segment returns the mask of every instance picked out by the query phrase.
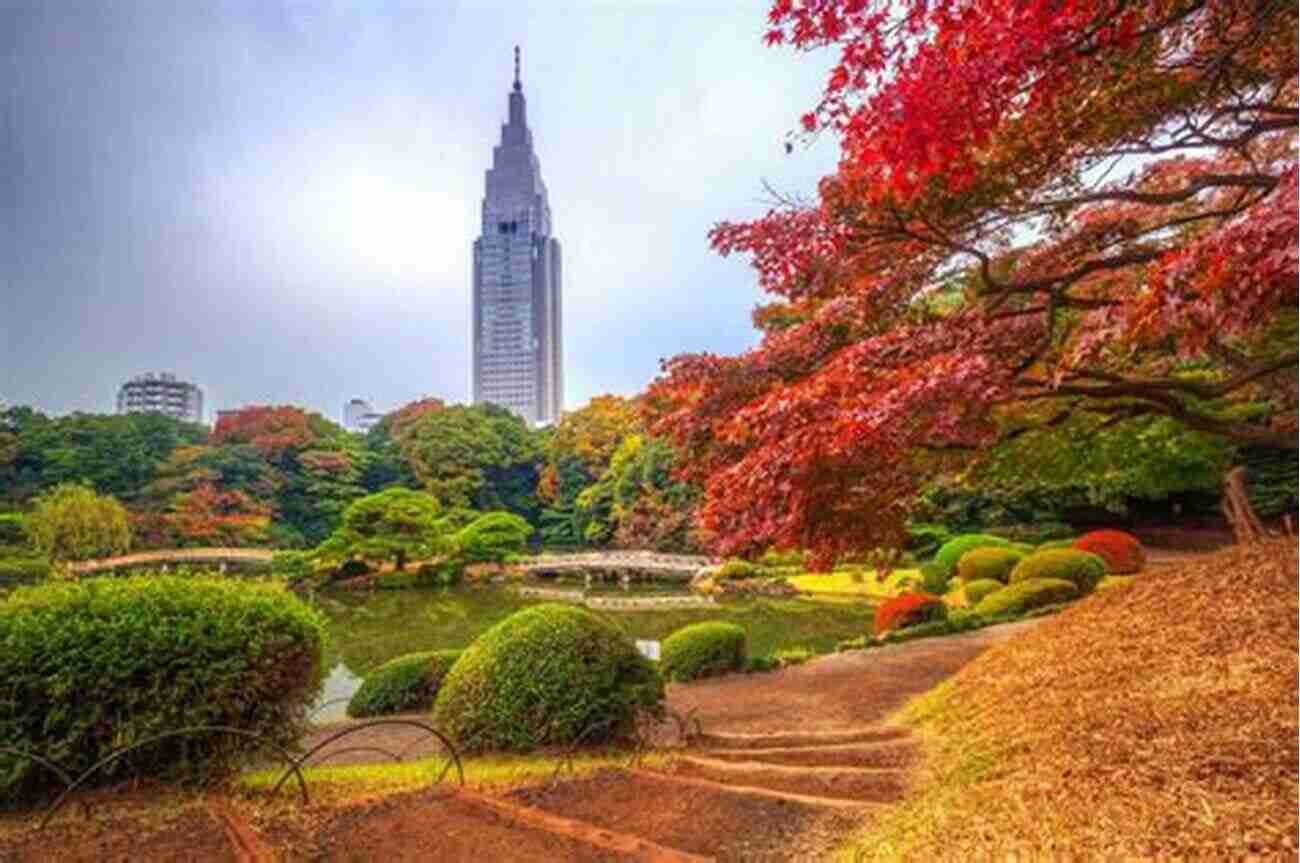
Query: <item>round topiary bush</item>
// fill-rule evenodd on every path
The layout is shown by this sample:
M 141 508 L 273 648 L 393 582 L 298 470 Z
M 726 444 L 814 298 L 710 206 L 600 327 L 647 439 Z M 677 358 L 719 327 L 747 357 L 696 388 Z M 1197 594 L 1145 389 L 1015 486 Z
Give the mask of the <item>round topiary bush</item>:
M 732 558 L 726 561 L 717 569 L 714 575 L 715 580 L 723 581 L 748 579 L 762 576 L 765 572 L 761 566 L 745 560 Z
M 1057 549 L 1033 553 L 1025 558 L 1013 569 L 1009 580 L 1011 584 L 1032 579 L 1059 579 L 1068 581 L 1075 585 L 1081 595 L 1091 592 L 1106 574 L 1106 566 L 1103 560 L 1097 555 L 1071 549 Z
M 1052 540 L 1042 543 L 1037 546 L 1036 550 L 1041 551 L 1074 548 L 1075 538 L 1065 538 L 1061 539 Z
M 1132 574 L 1140 571 L 1145 566 L 1145 552 L 1139 541 L 1133 535 L 1117 530 L 1100 530 L 1089 532 L 1075 541 L 1073 548 L 1096 555 L 1104 560 L 1108 574 Z
M 966 600 L 969 605 L 976 605 L 985 597 L 1003 588 L 1004 584 L 996 579 L 976 579 L 966 583 L 964 589 Z
M 361 685 L 347 705 L 347 714 L 352 717 L 364 717 L 427 709 L 431 707 L 444 678 L 463 651 L 457 650 L 440 650 L 408 654 L 385 662 L 365 677 Z
M 0 603 L 0 743 L 44 755 L 75 776 L 110 753 L 157 736 L 195 726 L 231 726 L 261 735 L 268 741 L 287 747 L 295 745 L 304 729 L 306 710 L 321 689 L 324 624 L 320 615 L 281 586 L 214 577 L 149 575 L 52 582 L 16 590 Z M 169 778 L 208 777 L 236 767 L 259 746 L 251 739 L 229 733 L 171 737 L 142 747 L 105 766 L 92 781 L 104 784 L 142 776 Z M 0 753 L 0 797 L 25 797 L 64 787 L 57 779 L 27 760 Z
M 985 547 L 1007 548 L 1014 547 L 1014 543 L 1001 537 L 987 534 L 964 534 L 954 538 L 943 544 L 935 554 L 934 563 L 941 567 L 946 577 L 950 577 L 955 574 L 958 562 L 964 554 L 975 549 Z
M 1006 583 L 1013 568 L 1026 556 L 1015 548 L 981 547 L 969 551 L 962 555 L 958 562 L 957 571 L 960 578 L 965 582 L 980 580 L 994 580 L 1002 583 Z
M 495 511 L 480 516 L 457 533 L 455 540 L 460 560 L 469 564 L 502 562 L 508 555 L 517 555 L 523 552 L 534 529 L 526 520 L 515 514 L 502 511 Z
M 681 628 L 670 635 L 661 645 L 660 672 L 666 680 L 686 681 L 741 670 L 745 667 L 747 656 L 747 638 L 744 630 L 738 625 L 722 622 L 702 622 Z
M 940 597 L 928 593 L 918 592 L 909 592 L 890 599 L 876 608 L 874 622 L 874 632 L 878 636 L 892 630 L 927 622 L 947 619 L 947 606 Z
M 585 609 L 561 604 L 542 604 L 517 612 L 486 631 L 466 649 L 444 679 L 433 706 L 433 721 L 467 751 L 500 750 L 526 750 L 545 745 L 602 742 L 626 737 L 632 729 L 638 710 L 657 712 L 662 708 L 663 682 L 654 668 L 617 629 Z
M 1015 582 L 984 597 L 974 608 L 978 615 L 988 617 L 1006 614 L 1016 614 L 1044 606 L 1072 600 L 1079 596 L 1078 588 L 1071 582 L 1059 579 L 1039 578 Z

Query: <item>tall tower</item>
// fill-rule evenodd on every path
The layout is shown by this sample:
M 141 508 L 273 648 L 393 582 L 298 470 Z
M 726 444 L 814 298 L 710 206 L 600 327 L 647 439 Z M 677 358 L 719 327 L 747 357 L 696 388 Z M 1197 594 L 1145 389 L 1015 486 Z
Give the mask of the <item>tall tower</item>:
M 553 237 L 547 192 L 526 120 L 526 107 L 519 72 L 519 47 L 515 48 L 514 84 L 508 98 L 508 118 L 501 131 L 501 142 L 494 148 L 492 167 L 487 171 L 480 237 L 473 243 L 473 403 L 489 402 L 504 406 L 535 425 L 557 422 L 562 409 L 561 249 L 559 241 Z

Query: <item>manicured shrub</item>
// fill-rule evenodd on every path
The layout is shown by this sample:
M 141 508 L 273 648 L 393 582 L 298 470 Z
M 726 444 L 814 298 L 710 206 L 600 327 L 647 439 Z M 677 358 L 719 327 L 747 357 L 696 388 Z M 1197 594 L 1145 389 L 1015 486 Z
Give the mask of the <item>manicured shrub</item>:
M 874 623 L 874 633 L 879 636 L 891 630 L 914 625 L 920 623 L 943 619 L 947 617 L 947 607 L 939 596 L 927 593 L 914 592 L 902 594 L 883 603 L 876 608 Z
M 938 595 L 946 593 L 950 575 L 943 566 L 932 560 L 919 567 L 920 579 L 911 578 L 900 581 L 900 585 L 903 589 L 923 592 Z
M 428 709 L 432 707 L 436 695 L 447 673 L 461 654 L 461 650 L 440 650 L 408 654 L 385 662 L 365 677 L 361 685 L 347 705 L 347 714 L 352 717 L 364 717 Z
M 1025 556 L 1019 551 L 1011 548 L 983 547 L 966 552 L 959 560 L 957 568 L 958 576 L 965 582 L 990 579 L 1006 584 L 1011 571 Z
M 803 568 L 805 564 L 805 553 L 800 549 L 769 549 L 759 558 L 759 562 L 762 566 L 774 568 Z
M 686 681 L 738 671 L 745 667 L 747 652 L 747 638 L 744 630 L 738 625 L 721 622 L 702 622 L 681 628 L 664 640 L 661 647 L 660 672 L 666 680 Z
M 1097 555 L 1071 549 L 1056 549 L 1035 553 L 1023 559 L 1012 571 L 1009 581 L 1013 583 L 1034 579 L 1061 579 L 1073 583 L 1081 594 L 1089 593 L 1106 574 L 1105 562 Z
M 1145 564 L 1145 552 L 1139 541 L 1133 535 L 1117 530 L 1099 530 L 1088 533 L 1074 541 L 1074 548 L 1101 557 L 1105 563 L 1108 574 L 1122 575 L 1139 572 Z
M 1041 551 L 1074 548 L 1075 537 L 1051 540 L 1050 540 L 1039 545 L 1036 550 Z
M 726 561 L 720 566 L 714 576 L 715 580 L 721 581 L 746 579 L 760 577 L 765 574 L 763 568 L 746 560 L 732 558 Z
M 489 629 L 466 649 L 444 680 L 433 707 L 433 722 L 467 751 L 500 750 L 528 750 L 539 746 L 602 742 L 624 738 L 630 733 L 638 710 L 661 711 L 664 685 L 655 669 L 616 628 L 583 608 L 559 604 L 542 604 L 519 611 Z
M 459 550 L 458 556 L 466 563 L 502 562 L 509 554 L 522 554 L 533 531 L 532 526 L 520 516 L 506 512 L 491 512 L 477 518 L 456 534 L 456 544 Z
M 53 573 L 53 568 L 48 559 L 37 557 L 0 558 L 0 583 L 13 582 L 31 582 L 43 580 Z
M 1037 578 L 1014 582 L 983 598 L 974 608 L 977 615 L 988 617 L 1021 613 L 1028 610 L 1077 598 L 1079 591 L 1074 583 L 1061 579 Z
M 1004 585 L 1000 580 L 985 578 L 966 582 L 964 589 L 965 596 L 968 604 L 973 606 L 977 604 L 985 597 L 1001 589 Z
M 1097 585 L 1095 590 L 1104 590 L 1131 586 L 1135 580 L 1135 576 L 1107 575 Z
M 925 558 L 933 556 L 941 546 L 953 538 L 953 532 L 945 526 L 940 524 L 916 523 L 908 526 L 906 545 L 908 550 L 912 552 L 919 558 Z
M 246 730 L 286 747 L 295 745 L 302 733 L 306 709 L 320 691 L 324 626 L 321 616 L 280 585 L 201 576 L 152 575 L 59 581 L 18 589 L 0 604 L 0 740 L 5 745 L 40 753 L 76 775 L 111 752 L 158 735 L 195 726 L 224 725 Z M 138 749 L 103 768 L 93 781 L 105 784 L 143 775 L 173 778 L 206 777 L 237 766 L 258 747 L 256 741 L 229 733 L 169 738 Z M 63 787 L 56 779 L 27 761 L 0 753 L 0 797 L 23 797 Z
M 1001 537 L 985 534 L 963 534 L 945 543 L 939 549 L 933 561 L 942 568 L 945 576 L 950 577 L 955 574 L 958 562 L 964 554 L 976 548 L 987 547 L 1008 548 L 1016 545 Z

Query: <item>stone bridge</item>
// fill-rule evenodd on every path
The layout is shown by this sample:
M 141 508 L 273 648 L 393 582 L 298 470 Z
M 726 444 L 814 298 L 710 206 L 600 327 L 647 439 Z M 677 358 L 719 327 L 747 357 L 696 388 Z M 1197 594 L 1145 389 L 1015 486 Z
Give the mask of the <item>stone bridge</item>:
M 527 558 L 515 566 L 533 576 L 581 575 L 599 578 L 633 578 L 690 581 L 704 568 L 716 565 L 719 561 L 705 556 L 668 554 L 645 551 L 617 551 L 562 554 L 544 554 L 534 558 Z
M 149 566 L 164 566 L 186 564 L 197 564 L 215 566 L 261 564 L 269 564 L 274 552 L 266 549 L 242 548 L 217 548 L 209 547 L 150 551 L 115 557 L 68 563 L 67 567 L 72 573 L 85 574 L 108 570 L 128 569 Z

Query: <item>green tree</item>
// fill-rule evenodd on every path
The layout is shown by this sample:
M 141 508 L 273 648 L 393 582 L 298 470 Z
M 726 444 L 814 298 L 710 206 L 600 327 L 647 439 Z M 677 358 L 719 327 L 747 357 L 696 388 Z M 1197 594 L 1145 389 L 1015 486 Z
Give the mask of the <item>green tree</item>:
M 37 498 L 32 512 L 27 515 L 25 525 L 32 543 L 43 554 L 54 561 L 77 560 L 121 554 L 129 549 L 131 538 L 130 522 L 125 508 L 113 497 L 97 495 L 91 488 L 66 482 Z
M 407 560 L 424 559 L 443 554 L 450 550 L 450 541 L 441 528 L 440 517 L 443 509 L 434 497 L 426 493 L 395 487 L 355 500 L 344 512 L 340 526 L 320 548 L 320 554 L 327 557 L 356 558 L 375 562 L 392 560 L 397 570 L 404 570 Z
M 535 523 L 539 509 L 535 492 L 540 460 L 539 436 L 521 419 L 506 409 L 489 404 L 470 406 L 455 406 L 423 413 L 400 433 L 399 443 L 421 484 L 446 507 L 467 507 L 483 511 L 505 509 Z

